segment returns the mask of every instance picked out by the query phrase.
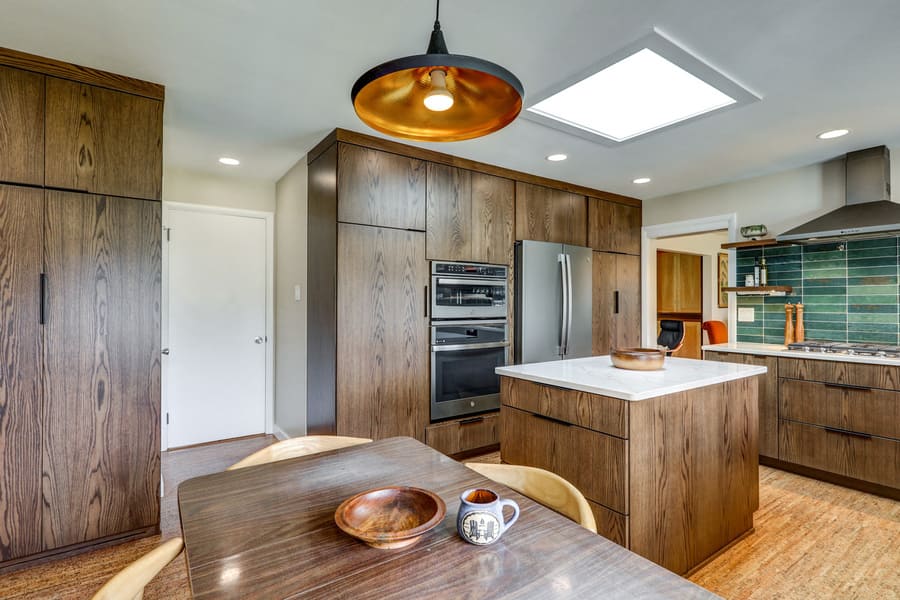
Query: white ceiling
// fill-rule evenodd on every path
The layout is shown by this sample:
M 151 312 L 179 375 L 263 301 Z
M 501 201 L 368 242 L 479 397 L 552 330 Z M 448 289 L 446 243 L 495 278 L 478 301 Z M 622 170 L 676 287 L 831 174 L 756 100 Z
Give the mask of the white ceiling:
M 859 148 L 900 142 L 900 1 L 880 0 L 444 0 L 441 20 L 450 52 L 479 56 L 507 67 L 522 80 L 527 94 L 542 91 L 648 33 L 654 26 L 688 50 L 760 96 L 763 100 L 612 148 L 589 142 L 521 118 L 499 133 L 466 142 L 420 145 L 460 156 L 646 199 L 813 163 Z M 164 145 L 166 165 L 276 180 L 334 126 L 373 133 L 355 117 L 348 95 L 356 76 L 384 60 L 425 51 L 433 17 L 433 2 L 425 0 L 3 0 L 0 45 L 162 83 L 167 87 Z M 826 142 L 815 139 L 817 132 L 840 127 L 851 128 L 851 136 Z M 222 155 L 237 156 L 244 164 L 230 171 L 215 162 Z M 570 160 L 552 164 L 543 158 L 553 152 L 567 153 Z M 654 182 L 640 187 L 630 182 L 637 176 L 651 176 Z

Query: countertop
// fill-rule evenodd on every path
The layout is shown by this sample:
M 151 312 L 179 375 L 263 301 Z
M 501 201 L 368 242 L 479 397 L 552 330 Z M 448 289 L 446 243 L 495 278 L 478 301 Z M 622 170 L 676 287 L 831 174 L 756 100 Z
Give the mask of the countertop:
M 496 374 L 631 401 L 637 401 L 698 388 L 766 373 L 767 367 L 668 357 L 662 370 L 656 371 L 634 371 L 616 368 L 612 365 L 609 355 L 576 359 L 500 367 L 495 369 Z
M 857 356 L 842 354 L 837 354 L 795 351 L 789 350 L 784 345 L 743 342 L 731 343 L 701 346 L 703 351 L 723 352 L 804 359 L 808 359 L 869 364 L 900 366 L 900 360 L 893 358 L 887 358 L 867 356 Z

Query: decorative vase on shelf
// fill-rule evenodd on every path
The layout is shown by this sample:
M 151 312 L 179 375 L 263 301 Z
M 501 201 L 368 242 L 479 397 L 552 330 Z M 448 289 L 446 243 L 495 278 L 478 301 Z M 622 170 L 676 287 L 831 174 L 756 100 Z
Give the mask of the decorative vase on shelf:
M 793 323 L 793 305 L 788 302 L 785 306 L 785 317 L 784 340 L 784 344 L 788 345 L 794 342 L 794 335 L 795 335 Z
M 803 315 L 804 305 L 800 303 L 795 304 L 796 314 L 796 324 L 794 332 L 794 337 L 796 342 L 803 342 L 805 339 L 805 329 L 803 319 Z

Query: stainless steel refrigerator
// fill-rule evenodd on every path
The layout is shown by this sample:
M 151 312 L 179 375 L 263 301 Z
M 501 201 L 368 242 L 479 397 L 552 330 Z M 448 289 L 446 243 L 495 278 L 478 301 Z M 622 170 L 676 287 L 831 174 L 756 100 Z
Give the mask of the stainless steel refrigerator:
M 592 266 L 593 254 L 590 248 L 547 242 L 521 241 L 516 243 L 515 270 L 515 363 L 521 364 L 592 356 Z

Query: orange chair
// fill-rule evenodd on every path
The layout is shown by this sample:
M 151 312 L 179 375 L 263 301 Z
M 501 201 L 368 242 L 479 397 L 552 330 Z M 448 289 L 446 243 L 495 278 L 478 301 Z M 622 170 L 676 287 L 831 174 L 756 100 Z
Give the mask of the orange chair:
M 721 321 L 704 321 L 702 324 L 702 330 L 706 331 L 710 344 L 728 343 L 728 332 L 727 325 Z

